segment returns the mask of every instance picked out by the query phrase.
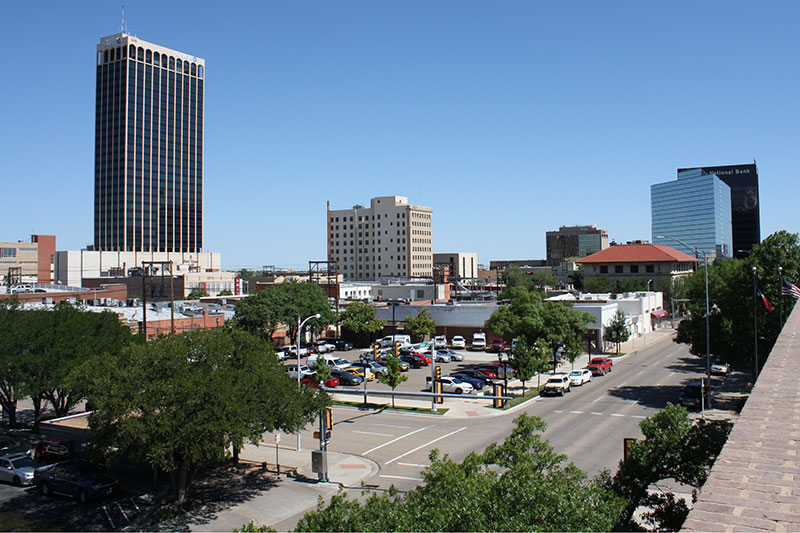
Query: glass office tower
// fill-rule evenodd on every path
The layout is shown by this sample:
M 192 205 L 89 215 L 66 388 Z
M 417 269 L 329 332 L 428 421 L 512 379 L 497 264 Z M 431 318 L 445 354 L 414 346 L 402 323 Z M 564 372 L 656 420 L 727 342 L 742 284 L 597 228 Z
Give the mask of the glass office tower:
M 690 255 L 695 256 L 694 250 L 670 238 L 661 239 L 656 236 L 674 237 L 706 253 L 709 260 L 719 257 L 731 257 L 732 250 L 731 196 L 730 187 L 714 174 L 707 174 L 699 169 L 679 173 L 678 180 L 651 185 L 652 242 L 669 246 Z
M 701 170 L 705 173 L 716 175 L 731 188 L 732 226 L 733 256 L 739 258 L 746 257 L 754 244 L 760 243 L 760 217 L 758 175 L 756 163 L 752 164 L 698 167 L 683 169 L 678 169 L 678 174 L 688 170 Z
M 144 41 L 125 33 L 102 38 L 97 47 L 95 180 L 94 250 L 105 251 L 168 252 L 200 252 L 203 245 L 203 164 L 204 60 L 193 56 Z

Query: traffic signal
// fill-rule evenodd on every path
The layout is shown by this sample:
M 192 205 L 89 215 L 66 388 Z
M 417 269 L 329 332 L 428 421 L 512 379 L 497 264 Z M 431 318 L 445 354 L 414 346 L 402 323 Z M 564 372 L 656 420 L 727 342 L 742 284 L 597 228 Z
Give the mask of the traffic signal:
M 435 377 L 437 380 L 441 379 L 441 366 L 438 366 L 438 364 L 435 368 Z
M 376 344 L 374 347 L 374 359 L 377 361 L 379 358 L 379 346 Z
M 395 343 L 395 348 L 394 353 L 395 357 L 399 357 L 400 353 L 400 343 L 398 342 Z
M 333 412 L 331 408 L 326 408 L 325 415 L 325 428 L 328 432 L 332 429 L 333 423 Z

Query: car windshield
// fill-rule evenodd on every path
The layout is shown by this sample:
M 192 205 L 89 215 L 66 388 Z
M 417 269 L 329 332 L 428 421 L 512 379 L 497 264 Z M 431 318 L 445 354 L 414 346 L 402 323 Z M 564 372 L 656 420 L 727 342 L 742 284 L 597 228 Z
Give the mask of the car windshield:
M 580 377 L 583 373 L 580 371 L 574 371 L 570 373 L 570 376 L 576 377 Z
M 563 376 L 554 376 L 549 378 L 548 382 L 553 382 L 558 383 L 563 382 Z
M 15 460 L 11 461 L 14 468 L 19 469 L 19 468 L 32 467 L 34 468 L 40 466 L 32 460 L 26 456 Z

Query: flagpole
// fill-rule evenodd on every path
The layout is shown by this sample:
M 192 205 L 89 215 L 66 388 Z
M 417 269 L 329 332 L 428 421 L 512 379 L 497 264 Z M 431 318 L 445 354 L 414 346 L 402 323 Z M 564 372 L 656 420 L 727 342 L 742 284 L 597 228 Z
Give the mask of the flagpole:
M 754 305 L 753 303 L 754 321 L 754 356 L 755 362 L 754 373 L 754 383 L 757 378 L 758 374 L 758 345 L 757 322 L 757 296 L 756 273 L 757 269 L 754 265 L 752 268 L 753 273 Z
M 782 315 L 783 287 L 782 266 L 778 266 L 779 278 L 779 284 L 780 284 L 778 293 L 779 303 L 779 333 L 782 329 L 783 325 Z

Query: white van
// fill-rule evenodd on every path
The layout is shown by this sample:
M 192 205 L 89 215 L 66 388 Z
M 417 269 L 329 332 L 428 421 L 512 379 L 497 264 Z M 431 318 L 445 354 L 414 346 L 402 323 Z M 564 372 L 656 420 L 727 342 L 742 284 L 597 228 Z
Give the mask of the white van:
M 379 339 L 376 343 L 383 347 L 388 347 L 392 346 L 396 342 L 400 342 L 401 346 L 411 344 L 411 339 L 410 335 L 397 334 L 393 336 L 391 335 Z
M 472 344 L 471 345 L 471 349 L 475 351 L 484 351 L 486 348 L 486 337 L 485 333 L 478 332 L 473 334 Z
M 335 369 L 342 369 L 351 366 L 350 362 L 339 357 L 333 354 L 310 354 L 307 359 L 307 364 L 309 367 L 313 367 L 317 361 L 318 357 L 322 358 L 330 368 Z

